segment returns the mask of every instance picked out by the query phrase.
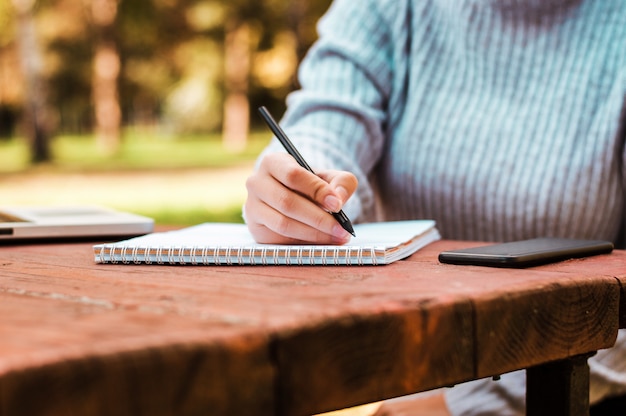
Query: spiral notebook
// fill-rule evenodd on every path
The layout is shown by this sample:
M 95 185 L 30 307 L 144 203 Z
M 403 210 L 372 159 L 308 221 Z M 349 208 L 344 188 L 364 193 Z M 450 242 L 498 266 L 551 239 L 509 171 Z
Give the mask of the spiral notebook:
M 340 246 L 330 245 L 273 245 L 256 243 L 244 224 L 224 223 L 206 223 L 174 231 L 155 233 L 114 243 L 100 244 L 93 247 L 96 263 L 150 264 L 233 265 L 384 265 L 405 258 L 430 243 L 441 238 L 433 220 L 411 220 L 358 224 L 354 227 L 356 235 L 348 244 Z

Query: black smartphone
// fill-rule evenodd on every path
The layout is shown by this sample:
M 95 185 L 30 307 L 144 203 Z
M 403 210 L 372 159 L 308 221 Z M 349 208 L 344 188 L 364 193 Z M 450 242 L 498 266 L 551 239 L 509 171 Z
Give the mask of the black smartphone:
M 463 265 L 475 265 L 497 267 L 521 268 L 540 265 L 569 259 L 609 253 L 613 250 L 613 243 L 608 241 L 559 238 L 537 238 L 527 240 L 517 241 L 441 252 L 438 257 L 440 262 L 445 263 Z

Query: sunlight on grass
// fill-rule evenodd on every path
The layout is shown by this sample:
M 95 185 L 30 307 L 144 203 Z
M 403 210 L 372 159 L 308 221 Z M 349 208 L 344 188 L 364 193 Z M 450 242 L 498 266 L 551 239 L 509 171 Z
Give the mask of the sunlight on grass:
M 2 205 L 99 205 L 121 210 L 133 212 L 151 217 L 159 224 L 185 225 L 210 221 L 241 222 L 241 208 L 246 197 L 245 180 L 252 170 L 252 163 L 226 168 L 211 168 L 144 170 L 129 170 L 113 172 L 70 172 L 38 172 L 0 176 L 0 200 Z
M 63 170 L 103 170 L 181 168 L 206 167 L 223 167 L 246 161 L 253 160 L 267 143 L 271 135 L 264 132 L 251 134 L 248 145 L 242 153 L 233 153 L 224 149 L 219 135 L 171 137 L 131 132 L 125 133 L 120 151 L 114 155 L 106 155 L 101 152 L 95 139 L 91 136 L 59 136 L 52 141 L 51 148 L 54 161 L 42 167 Z M 15 139 L 0 141 L 0 173 L 20 172 L 30 169 L 27 143 L 23 140 Z
M 64 136 L 56 139 L 53 148 L 55 158 L 53 162 L 29 168 L 27 146 L 19 140 L 0 141 L 0 205 L 101 205 L 153 217 L 158 224 L 188 225 L 207 221 L 242 222 L 241 208 L 246 196 L 245 181 L 252 171 L 254 161 L 269 139 L 267 134 L 252 136 L 246 151 L 236 154 L 224 150 L 218 137 L 190 137 L 171 139 L 155 136 L 127 135 L 121 151 L 116 156 L 105 156 L 99 153 L 95 140 L 89 137 Z
M 135 213 L 149 217 L 154 219 L 157 224 L 177 225 L 193 225 L 208 222 L 218 222 L 243 223 L 241 212 L 241 205 L 235 205 L 229 208 L 217 209 L 208 209 L 200 207 L 193 208 L 163 209 L 137 208 L 132 210 Z
M 29 160 L 29 152 L 25 142 L 18 140 L 7 140 L 0 140 L 0 172 L 14 172 L 23 170 L 28 166 Z

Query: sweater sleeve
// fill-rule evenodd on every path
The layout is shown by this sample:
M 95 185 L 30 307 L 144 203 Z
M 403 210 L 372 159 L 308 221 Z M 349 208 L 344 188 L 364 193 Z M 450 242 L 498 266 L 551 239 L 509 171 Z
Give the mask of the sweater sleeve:
M 299 69 L 300 90 L 292 93 L 287 99 L 288 108 L 281 125 L 313 169 L 337 169 L 350 171 L 356 175 L 359 181 L 359 188 L 344 209 L 353 221 L 372 220 L 374 215 L 374 193 L 368 177 L 379 159 L 384 147 L 387 107 L 394 75 L 393 43 L 390 39 L 391 33 L 389 15 L 402 15 L 404 11 L 398 10 L 404 2 L 372 0 L 335 0 L 318 25 L 319 39 L 306 56 Z M 281 146 L 274 141 L 266 151 L 277 151 Z

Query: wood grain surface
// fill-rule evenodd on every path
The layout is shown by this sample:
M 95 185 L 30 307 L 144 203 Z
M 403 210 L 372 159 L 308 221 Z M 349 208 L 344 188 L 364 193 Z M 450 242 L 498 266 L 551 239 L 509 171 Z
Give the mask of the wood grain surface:
M 433 244 L 406 260 L 380 267 L 312 267 L 108 265 L 94 264 L 90 243 L 0 246 L 0 414 L 5 415 L 141 415 L 272 415 L 304 415 L 351 406 L 506 372 L 612 346 L 617 333 L 620 281 L 625 282 L 626 254 L 622 252 L 525 270 L 510 270 L 438 264 L 436 257 L 440 251 L 476 243 L 443 241 Z

